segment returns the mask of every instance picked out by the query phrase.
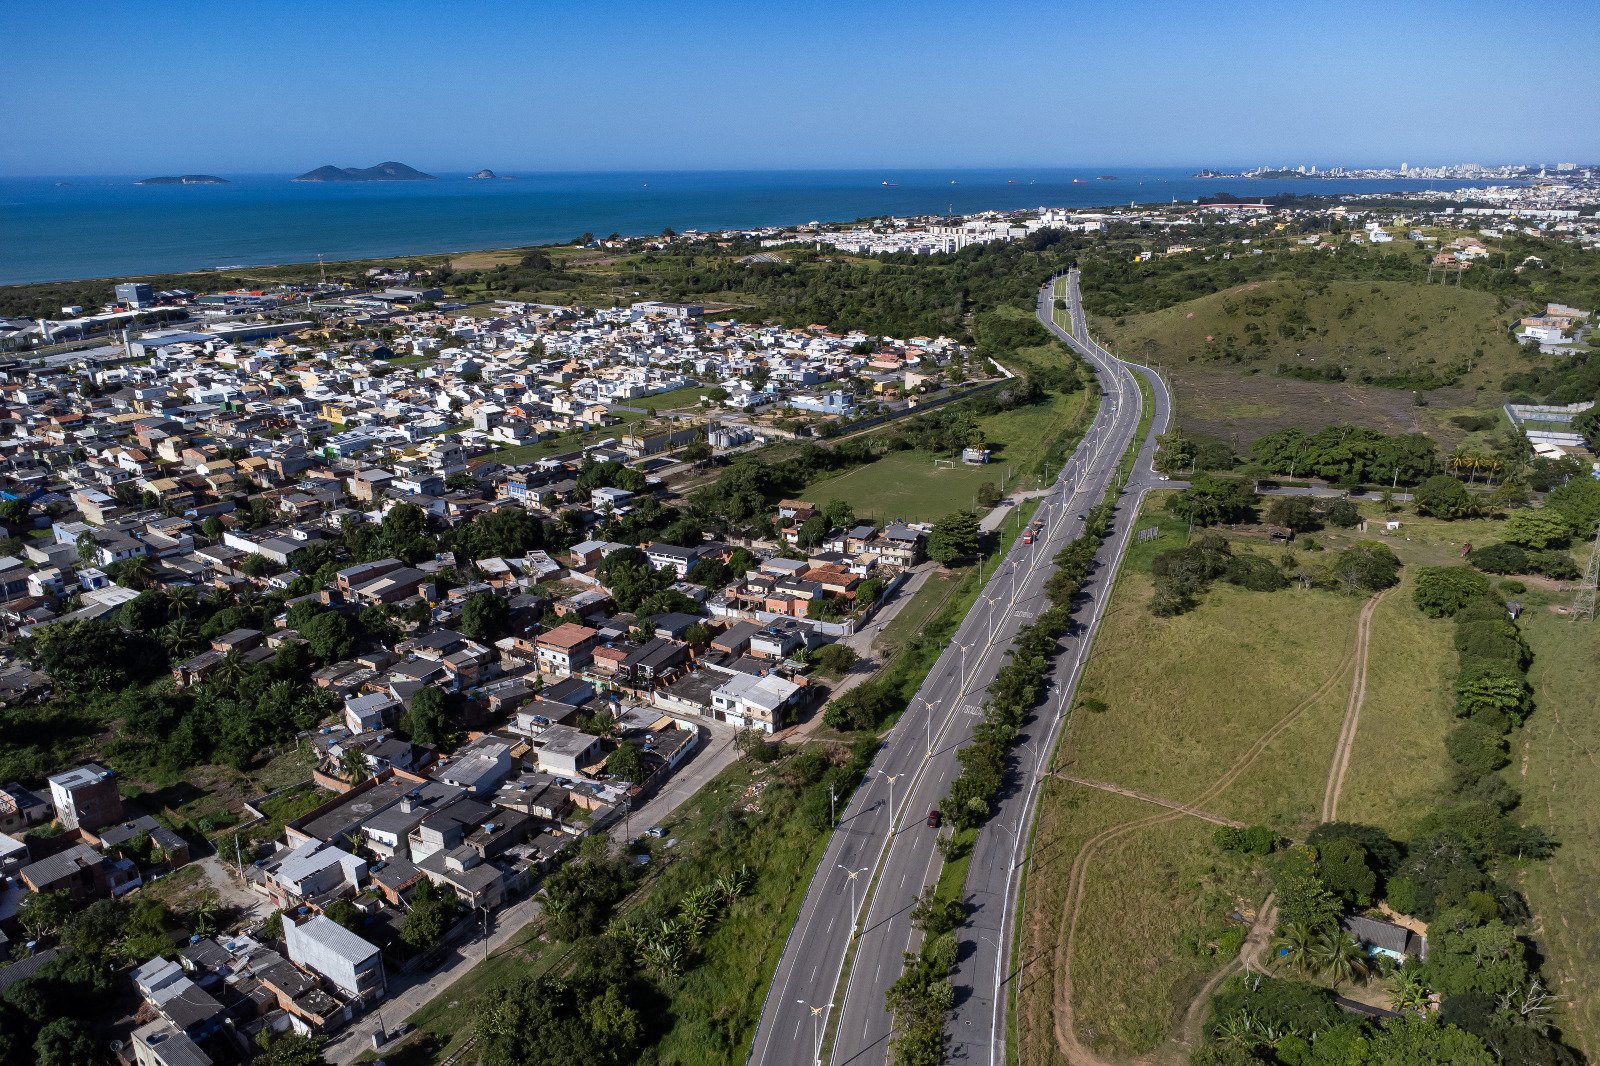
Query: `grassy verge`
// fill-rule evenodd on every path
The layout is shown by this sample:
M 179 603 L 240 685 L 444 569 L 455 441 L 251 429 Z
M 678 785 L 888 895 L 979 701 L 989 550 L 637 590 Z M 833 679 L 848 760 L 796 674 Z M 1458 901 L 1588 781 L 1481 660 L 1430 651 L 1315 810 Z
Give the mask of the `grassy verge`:
M 1457 724 L 1450 692 L 1458 666 L 1450 620 L 1425 618 L 1412 604 L 1412 571 L 1402 571 L 1402 585 L 1388 594 L 1374 612 L 1369 646 L 1380 652 L 1371 656 L 1361 719 L 1339 805 L 1339 819 L 1380 826 L 1396 839 L 1409 839 L 1417 819 L 1432 809 L 1451 774 L 1450 763 L 1443 746 L 1443 736 Z
M 986 416 L 979 422 L 986 440 L 995 453 L 992 463 L 980 466 L 934 466 L 934 456 L 924 452 L 893 452 L 882 458 L 809 485 L 799 497 L 819 505 L 835 499 L 850 503 L 858 515 L 881 519 L 896 518 L 912 521 L 935 520 L 971 502 L 979 486 L 987 482 L 1010 489 L 1035 487 L 1037 470 L 1053 461 L 1058 469 L 1080 436 L 1082 425 L 1091 407 L 1091 390 L 1081 389 L 1067 395 L 1052 395 L 1046 402 Z
M 1169 620 L 1148 613 L 1150 559 L 1182 541 L 1187 529 L 1162 514 L 1163 492 L 1149 498 L 1135 528 L 1158 528 L 1157 539 L 1129 547 L 1078 694 L 1105 711 L 1074 710 L 1053 767 L 1058 771 L 1179 802 L 1192 801 L 1230 773 L 1242 752 L 1297 706 L 1304 709 L 1232 782 L 1205 801 L 1202 809 L 1219 816 L 1271 825 L 1287 835 L 1299 836 L 1314 823 L 1349 690 L 1339 680 L 1361 605 L 1358 599 L 1298 587 L 1267 595 L 1216 585 L 1198 610 Z M 1063 969 L 1070 968 L 1075 1038 L 1095 1051 L 1113 1055 L 1143 1054 L 1158 1048 L 1211 971 L 1236 951 L 1243 930 L 1226 915 L 1253 909 L 1267 886 L 1253 864 L 1214 848 L 1211 824 L 1187 817 L 1117 830 L 1162 809 L 1139 800 L 1055 778 L 1043 787 L 1034 833 L 1034 867 L 1027 876 L 1019 919 L 1013 1049 L 1016 1062 L 1066 1062 L 1057 1039 Z M 1069 956 L 1067 945 L 1068 916 L 1077 909 L 1077 933 Z M 1070 872 L 1084 851 L 1081 896 Z

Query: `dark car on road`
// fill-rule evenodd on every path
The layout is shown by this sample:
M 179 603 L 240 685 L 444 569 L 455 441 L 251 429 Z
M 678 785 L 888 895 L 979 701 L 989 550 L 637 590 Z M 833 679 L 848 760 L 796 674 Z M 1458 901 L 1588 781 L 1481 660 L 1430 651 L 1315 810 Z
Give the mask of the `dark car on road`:
M 932 809 L 927 816 L 926 823 L 928 827 L 937 829 L 941 827 L 942 823 L 942 812 L 938 809 Z

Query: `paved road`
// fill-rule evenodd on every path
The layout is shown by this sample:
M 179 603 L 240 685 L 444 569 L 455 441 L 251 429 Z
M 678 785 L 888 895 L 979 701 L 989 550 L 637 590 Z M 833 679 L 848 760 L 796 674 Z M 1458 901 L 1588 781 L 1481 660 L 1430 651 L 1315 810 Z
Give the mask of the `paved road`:
M 1074 616 L 1081 623 L 1064 641 L 1050 678 L 1047 699 L 1021 730 L 1009 777 L 1011 782 L 977 839 L 964 892 L 968 905 L 968 923 L 957 933 L 960 949 L 955 976 L 956 1006 L 948 1028 L 950 1062 L 1003 1063 L 1011 973 L 1007 972 L 1020 874 L 1028 855 L 1030 830 L 1042 766 L 1053 749 L 1082 670 L 1085 658 L 1144 494 L 1160 483 L 1151 467 L 1157 435 L 1166 430 L 1171 410 L 1170 395 L 1162 379 L 1150 369 L 1118 361 L 1091 339 L 1085 325 L 1075 271 L 1064 280 L 1072 331 L 1065 331 L 1054 322 L 1051 303 L 1042 293 L 1037 313 L 1049 329 L 1098 369 L 1102 382 L 1119 381 L 1137 420 L 1139 392 L 1131 376 L 1135 370 L 1149 383 L 1153 404 L 1152 422 L 1127 485 L 1117 503 L 1112 535 L 1102 545 Z
M 892 1023 L 884 1009 L 884 992 L 902 971 L 902 952 L 917 946 L 908 915 L 913 897 L 938 876 L 937 834 L 924 825 L 926 813 L 941 802 L 960 768 L 955 753 L 972 734 L 987 685 L 993 680 L 1018 629 L 1032 621 L 1047 604 L 1042 585 L 1052 572 L 1051 558 L 1081 530 L 1081 518 L 1101 497 L 1139 423 L 1140 395 L 1129 370 L 1089 344 L 1081 347 L 1101 378 L 1103 394 L 1093 427 L 1038 507 L 1046 532 L 1033 546 L 1016 541 L 880 751 L 868 775 L 847 806 L 809 888 L 772 983 L 750 1055 L 754 1066 L 812 1063 L 816 1056 L 814 1008 L 824 1022 L 833 1020 L 833 1001 L 857 925 L 861 931 L 837 1016 L 831 1060 L 835 1065 L 885 1062 Z M 1049 290 L 1040 294 L 1041 315 L 1049 316 Z

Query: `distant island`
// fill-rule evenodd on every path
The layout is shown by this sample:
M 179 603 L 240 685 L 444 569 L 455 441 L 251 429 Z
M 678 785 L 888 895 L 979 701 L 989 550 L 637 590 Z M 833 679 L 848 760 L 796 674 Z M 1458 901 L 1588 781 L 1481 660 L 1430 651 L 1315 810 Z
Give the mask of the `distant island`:
M 469 180 L 511 180 L 511 176 L 503 175 L 498 175 L 490 169 L 485 168 L 469 176 Z
M 378 181 L 413 181 L 436 180 L 434 176 L 419 171 L 405 164 L 393 161 L 387 161 L 368 168 L 344 168 L 332 165 L 322 166 L 292 179 L 296 182 L 355 182 Z
M 159 176 L 141 180 L 133 184 L 140 186 L 171 185 L 201 185 L 230 184 L 229 180 L 218 176 L 202 174 L 187 174 L 174 176 Z

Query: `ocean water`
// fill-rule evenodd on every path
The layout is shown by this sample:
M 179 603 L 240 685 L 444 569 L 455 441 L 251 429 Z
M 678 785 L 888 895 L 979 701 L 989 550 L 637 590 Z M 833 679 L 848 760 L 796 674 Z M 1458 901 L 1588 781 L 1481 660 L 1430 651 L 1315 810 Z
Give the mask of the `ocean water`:
M 658 234 L 664 227 L 707 230 L 901 215 L 1040 207 L 1085 207 L 1191 199 L 1223 192 L 1251 198 L 1286 192 L 1321 194 L 1458 188 L 1467 183 L 1422 181 L 1195 179 L 1192 167 L 1151 170 L 1017 168 L 1012 170 L 746 171 L 513 174 L 509 180 L 468 180 L 464 173 L 442 173 L 432 182 L 293 183 L 288 175 L 224 175 L 231 185 L 136 186 L 137 176 L 0 178 L 0 284 L 299 262 L 485 249 L 569 240 L 583 233 Z

